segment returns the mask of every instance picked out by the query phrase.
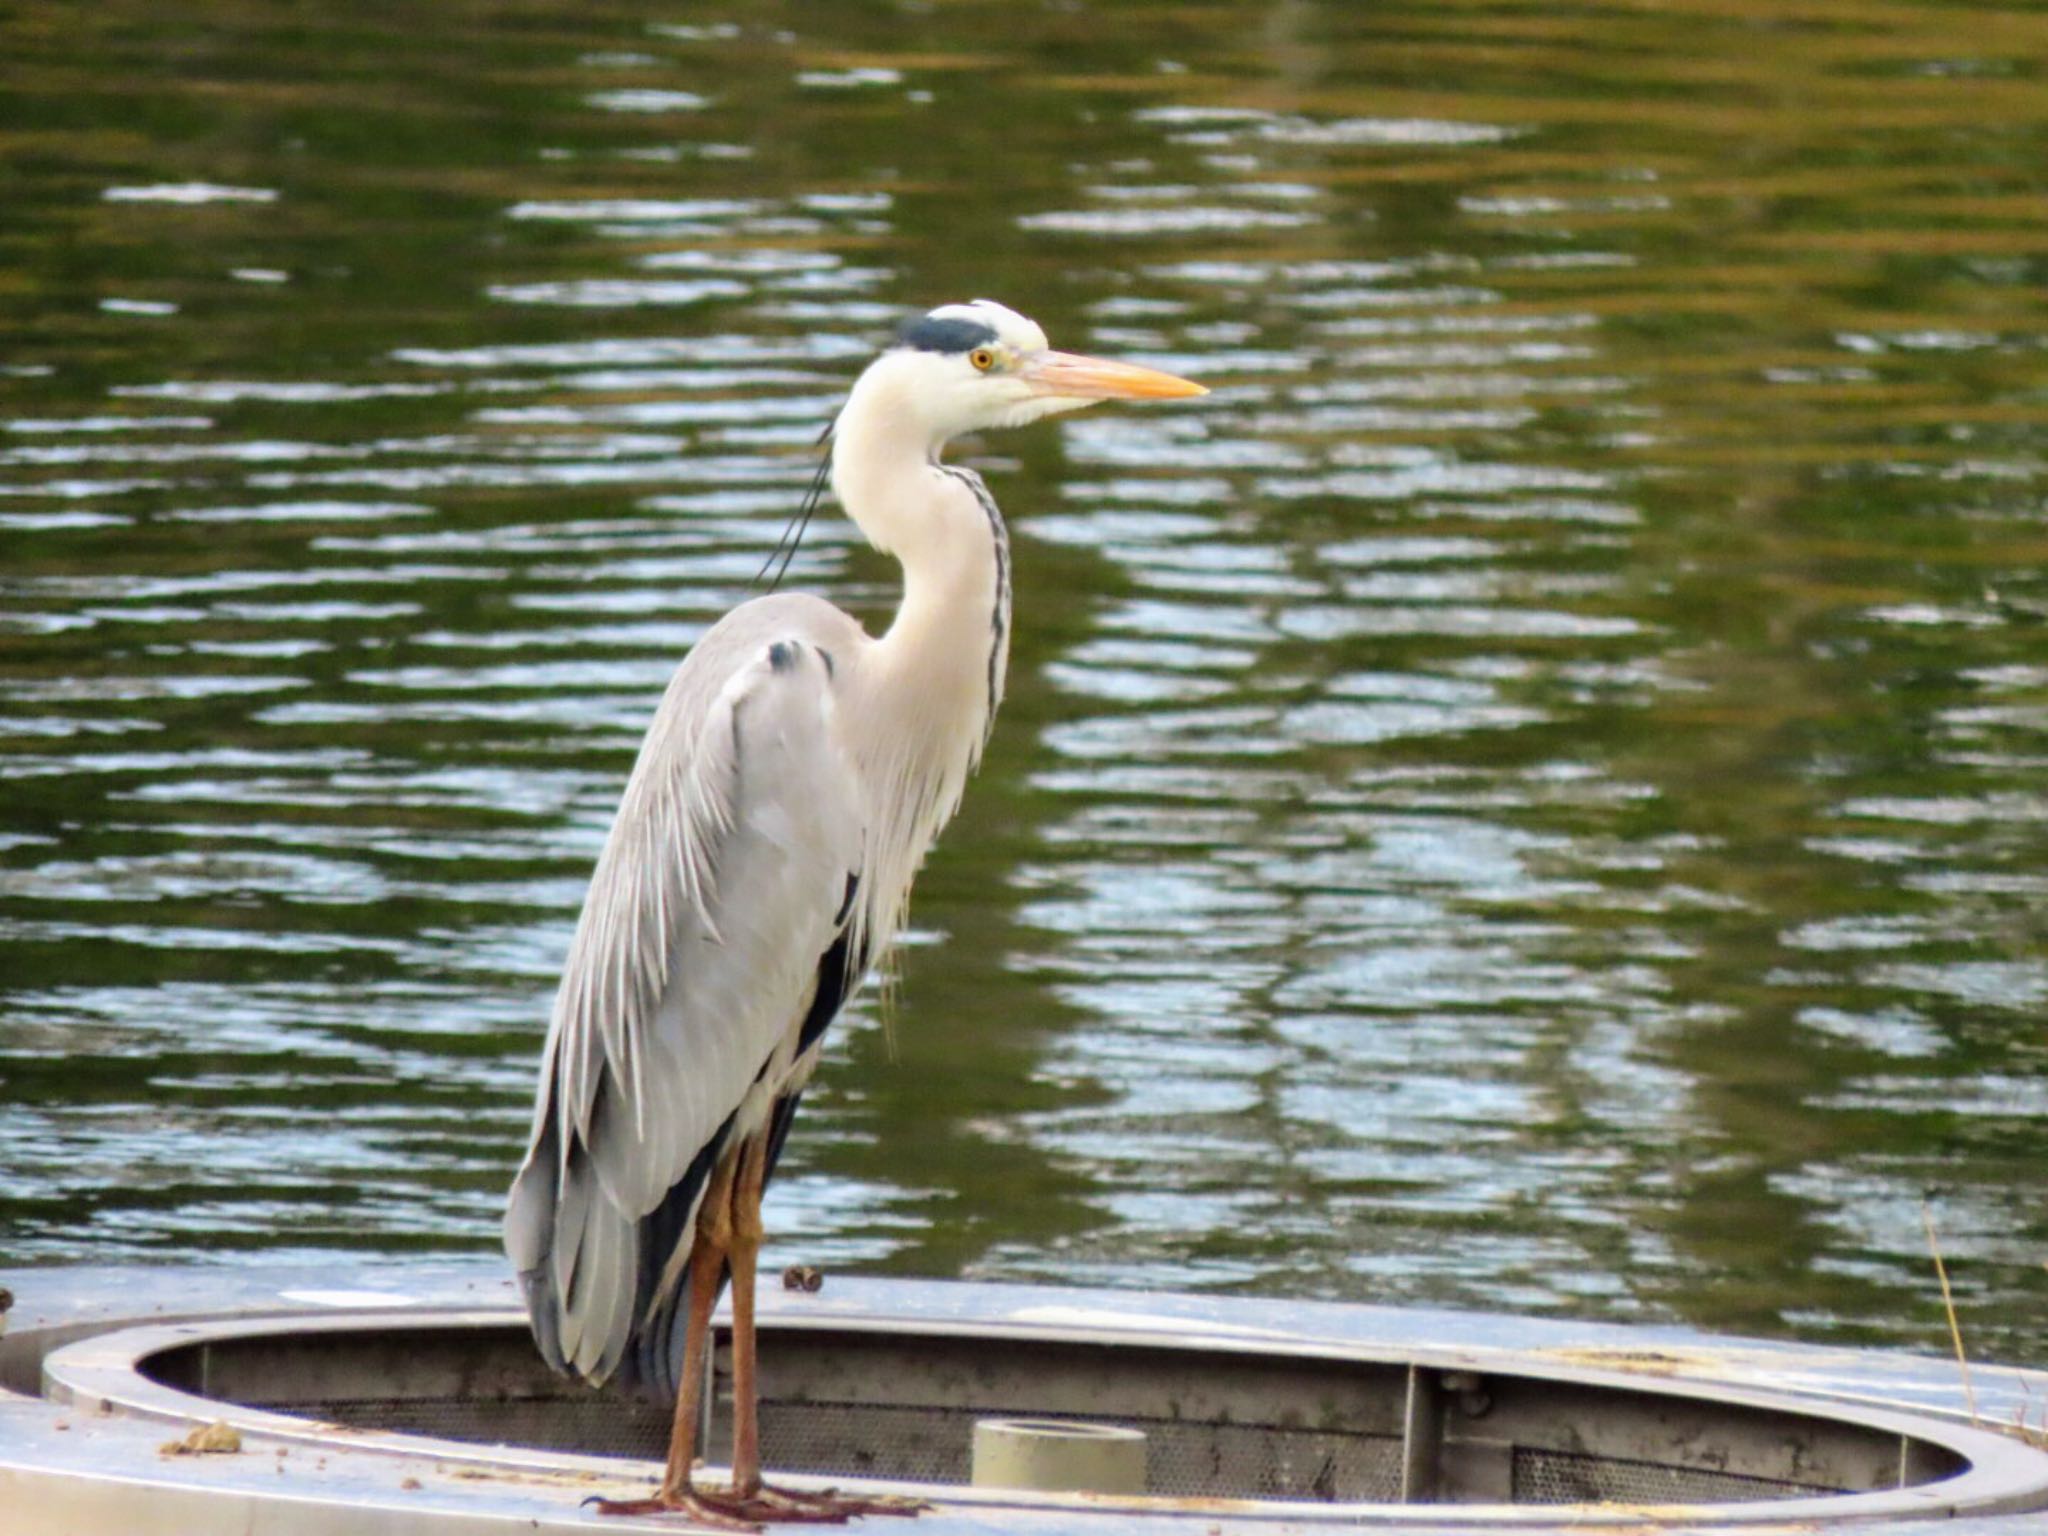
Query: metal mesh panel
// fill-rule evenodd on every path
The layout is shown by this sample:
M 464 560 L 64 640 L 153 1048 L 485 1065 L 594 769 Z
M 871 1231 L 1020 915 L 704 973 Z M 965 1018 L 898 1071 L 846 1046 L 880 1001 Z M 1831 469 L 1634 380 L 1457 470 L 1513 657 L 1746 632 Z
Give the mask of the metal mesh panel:
M 483 1444 L 504 1445 L 566 1453 L 658 1460 L 665 1455 L 671 1423 L 671 1412 L 663 1406 L 616 1398 L 503 1399 L 387 1398 L 342 1399 L 270 1406 L 346 1426 Z
M 1516 1448 L 1512 1460 L 1512 1497 L 1514 1504 L 1558 1504 L 1577 1503 L 1644 1504 L 1729 1503 L 1838 1494 L 1846 1490 L 1717 1471 L 1540 1449 Z
M 944 1408 L 764 1401 L 760 1406 L 763 1463 L 771 1467 L 794 1472 L 898 1479 L 939 1484 L 960 1484 L 968 1481 L 972 1416 Z M 724 1432 L 723 1422 L 714 1431 L 715 1439 Z
M 1261 1426 L 1125 1418 L 1113 1421 L 1148 1434 L 1147 1491 L 1162 1496 L 1257 1497 L 1314 1501 L 1394 1501 L 1400 1493 L 1401 1446 L 1394 1437 Z M 535 1399 L 355 1398 L 281 1406 L 341 1425 L 463 1441 L 648 1460 L 665 1454 L 670 1422 L 666 1408 L 616 1399 Z M 958 1485 L 970 1481 L 972 1426 L 983 1412 L 950 1408 L 764 1401 L 761 1406 L 763 1460 L 773 1470 Z M 714 1444 L 728 1432 L 723 1421 L 714 1430 Z
M 1404 1462 L 1398 1392 L 1412 1391 L 1417 1377 L 1381 1367 L 1132 1349 L 1106 1364 L 1101 1350 L 1060 1341 L 996 1347 L 983 1340 L 817 1334 L 779 1341 L 761 1405 L 763 1460 L 780 1471 L 953 1486 L 970 1481 L 973 1424 L 984 1417 L 1061 1418 L 1136 1428 L 1147 1435 L 1147 1490 L 1156 1497 L 1398 1503 Z M 1433 1427 L 1416 1449 L 1422 1484 L 1446 1502 L 1511 1499 L 1517 1504 L 1731 1504 L 1895 1486 L 1900 1455 L 1897 1437 L 1812 1418 L 1695 1401 L 1668 1403 L 1643 1392 L 1504 1376 L 1488 1383 L 1486 1436 L 1450 1439 Z M 224 1340 L 165 1352 L 148 1363 L 152 1376 L 180 1389 L 348 1427 L 576 1454 L 658 1461 L 666 1451 L 672 1408 L 581 1388 L 548 1374 L 521 1329 Z M 730 1442 L 730 1375 L 718 1372 L 705 1453 L 716 1461 Z M 1961 1462 L 1928 1453 L 1916 1465 L 1921 1481 L 1951 1475 Z M 1679 1444 L 1726 1467 L 1673 1465 L 1664 1453 Z M 1326 1426 L 1310 1428 L 1291 1421 L 1311 1404 Z
M 1127 1417 L 1090 1416 L 1090 1421 L 1142 1430 L 1147 1436 L 1147 1488 L 1154 1495 L 1390 1502 L 1399 1496 L 1402 1446 L 1395 1437 L 1274 1427 Z M 788 1471 L 871 1477 L 956 1485 L 970 1481 L 972 1428 L 985 1411 L 959 1408 L 764 1401 L 761 1406 L 763 1459 L 768 1465 Z M 1033 1417 L 1078 1417 L 1035 1413 Z

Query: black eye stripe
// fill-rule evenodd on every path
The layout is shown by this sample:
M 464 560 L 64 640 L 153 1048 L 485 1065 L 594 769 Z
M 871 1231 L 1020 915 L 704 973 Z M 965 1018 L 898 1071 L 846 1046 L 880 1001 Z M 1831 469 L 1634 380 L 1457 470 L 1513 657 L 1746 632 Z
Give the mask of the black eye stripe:
M 977 320 L 934 316 L 927 314 L 908 320 L 898 331 L 898 344 L 912 348 L 939 353 L 965 353 L 984 346 L 993 346 L 998 335 L 992 326 Z

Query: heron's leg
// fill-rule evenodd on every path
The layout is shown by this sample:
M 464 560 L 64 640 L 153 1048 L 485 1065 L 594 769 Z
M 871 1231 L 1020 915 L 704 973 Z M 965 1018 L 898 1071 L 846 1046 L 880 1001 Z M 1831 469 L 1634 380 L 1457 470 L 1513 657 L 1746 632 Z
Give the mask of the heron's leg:
M 752 1498 L 760 1492 L 757 1357 L 754 1309 L 757 1258 L 764 1230 L 760 1210 L 766 1177 L 768 1128 L 764 1127 L 742 1150 L 732 1196 L 732 1322 L 734 1447 L 732 1465 L 732 1492 L 741 1499 Z
M 631 1515 L 680 1512 L 719 1530 L 756 1533 L 758 1525 L 713 1506 L 692 1484 L 697 1434 L 701 1414 L 710 1325 L 732 1241 L 731 1192 L 739 1157 L 731 1154 L 720 1161 L 705 1189 L 690 1258 L 683 1358 L 667 1461 L 662 1482 L 654 1497 L 629 1500 L 594 1499 L 588 1501 L 600 1514 Z
M 686 1507 L 695 1513 L 707 1510 L 733 1521 L 842 1523 L 858 1512 L 829 1497 L 790 1492 L 766 1486 L 761 1478 L 759 1457 L 758 1386 L 754 1302 L 758 1250 L 764 1232 L 759 1208 L 766 1179 L 768 1131 L 765 1127 L 742 1146 L 733 1161 L 735 1171 L 725 1191 L 724 1228 L 728 1240 L 721 1256 L 730 1269 L 732 1284 L 732 1391 L 733 1447 L 730 1490 L 688 1489 Z
M 709 1327 L 723 1273 L 725 1254 L 701 1234 L 693 1246 L 688 1279 L 690 1289 L 682 1365 L 668 1456 L 660 1492 L 663 1499 L 687 1497 L 691 1491 L 698 1428 L 701 1421 Z
M 760 1208 L 768 1170 L 769 1129 L 765 1128 L 742 1149 L 731 1197 L 732 1346 L 734 1443 L 730 1495 L 709 1495 L 714 1508 L 742 1518 L 772 1522 L 842 1523 L 856 1516 L 875 1514 L 915 1514 L 928 1507 L 915 1500 L 887 1497 L 854 1498 L 833 1491 L 811 1493 L 769 1485 L 762 1480 L 759 1452 L 757 1348 L 754 1309 L 757 1256 L 764 1232 Z

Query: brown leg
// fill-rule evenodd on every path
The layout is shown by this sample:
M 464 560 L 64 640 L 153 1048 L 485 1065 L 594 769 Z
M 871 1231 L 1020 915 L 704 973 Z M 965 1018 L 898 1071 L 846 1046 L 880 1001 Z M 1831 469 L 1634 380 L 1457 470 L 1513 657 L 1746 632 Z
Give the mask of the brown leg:
M 754 1308 L 758 1252 L 763 1234 L 760 1206 L 764 1187 L 767 1131 L 763 1129 L 742 1151 L 732 1199 L 732 1274 L 734 1441 L 732 1464 L 732 1492 L 739 1498 L 753 1498 L 761 1489 L 759 1454 L 757 1355 Z
M 692 1250 L 688 1281 L 690 1288 L 683 1358 L 669 1451 L 660 1492 L 663 1498 L 684 1498 L 690 1493 L 697 1434 L 701 1418 L 710 1321 L 722 1276 L 724 1255 L 700 1236 Z
M 915 1514 L 927 1506 L 913 1500 L 890 1498 L 859 1499 L 830 1492 L 816 1494 L 774 1487 L 762 1480 L 759 1451 L 757 1350 L 754 1306 L 758 1251 L 764 1234 L 760 1210 L 766 1178 L 768 1132 L 765 1128 L 743 1148 L 733 1184 L 731 1230 L 733 1401 L 734 1439 L 730 1496 L 713 1496 L 715 1508 L 741 1518 L 773 1522 L 842 1523 L 855 1516 L 874 1514 Z
M 689 1287 L 682 1366 L 667 1461 L 661 1486 L 652 1498 L 632 1500 L 589 1500 L 599 1513 L 616 1515 L 679 1512 L 720 1530 L 755 1532 L 756 1524 L 710 1506 L 692 1484 L 711 1320 L 732 1241 L 731 1192 L 738 1158 L 728 1155 L 715 1170 L 703 1197 L 686 1280 Z
M 757 1351 L 754 1304 L 758 1253 L 763 1233 L 760 1207 L 766 1176 L 768 1130 L 764 1129 L 741 1148 L 731 1194 L 731 1242 L 729 1256 L 732 1284 L 733 1447 L 730 1494 L 713 1496 L 718 1509 L 744 1519 L 801 1522 L 842 1523 L 853 1513 L 824 1500 L 765 1487 L 760 1473 Z

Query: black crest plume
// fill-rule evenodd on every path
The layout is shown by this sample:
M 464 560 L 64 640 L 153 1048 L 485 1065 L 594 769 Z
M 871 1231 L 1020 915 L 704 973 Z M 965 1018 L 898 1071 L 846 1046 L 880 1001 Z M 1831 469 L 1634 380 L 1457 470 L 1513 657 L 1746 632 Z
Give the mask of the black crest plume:
M 828 424 L 818 439 L 821 456 L 816 470 L 798 510 L 785 526 L 782 534 L 763 566 L 749 586 L 758 588 L 771 571 L 775 573 L 767 582 L 766 590 L 771 593 L 778 588 L 787 573 L 829 482 L 833 425 Z

